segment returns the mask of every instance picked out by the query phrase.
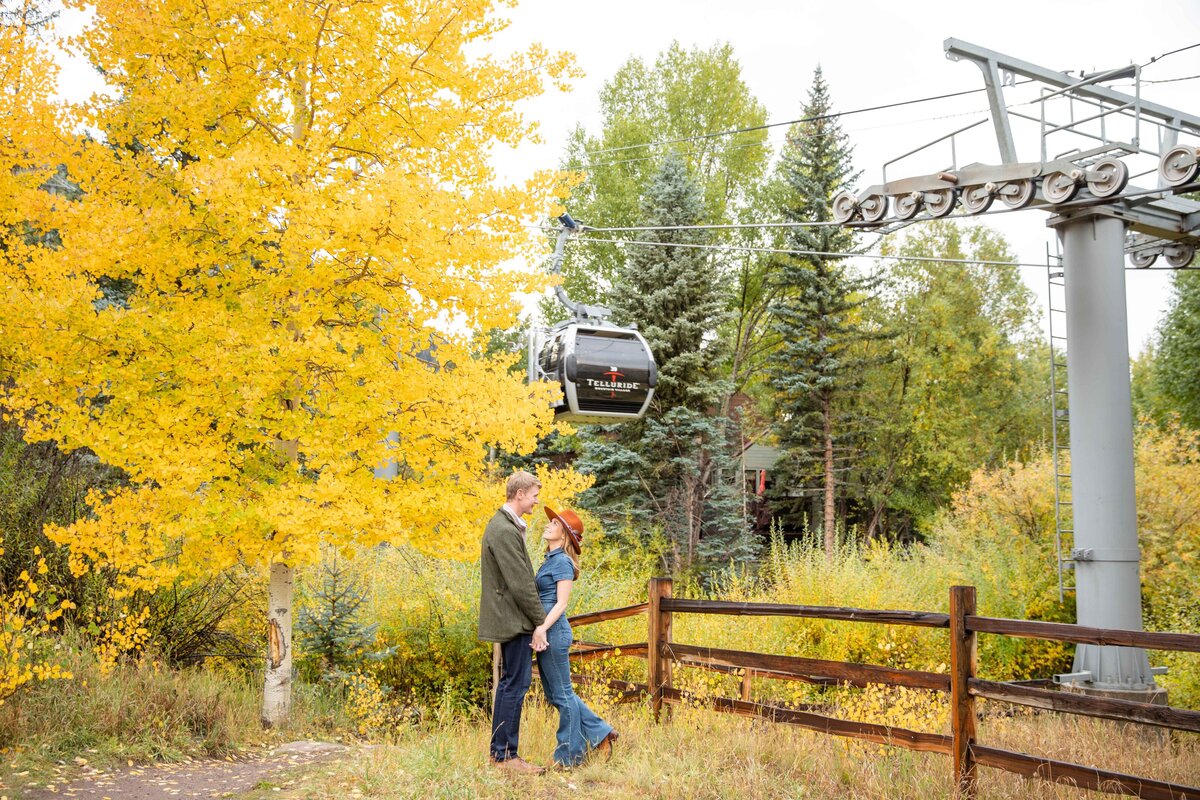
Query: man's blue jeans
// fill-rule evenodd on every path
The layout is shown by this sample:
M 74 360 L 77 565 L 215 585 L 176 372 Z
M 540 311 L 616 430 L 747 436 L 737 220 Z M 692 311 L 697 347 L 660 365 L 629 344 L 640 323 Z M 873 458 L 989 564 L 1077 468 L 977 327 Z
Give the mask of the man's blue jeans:
M 501 677 L 497 687 L 492 716 L 492 733 L 490 751 L 492 758 L 499 762 L 518 757 L 518 744 L 523 703 L 532 678 L 532 665 L 531 634 L 522 634 L 507 642 L 501 643 L 502 663 Z
M 581 764 L 589 749 L 594 748 L 612 731 L 612 727 L 588 708 L 574 692 L 571 681 L 568 653 L 572 640 L 570 625 L 555 624 L 548 633 L 549 648 L 537 654 L 539 672 L 547 699 L 559 712 L 559 722 L 554 760 L 558 764 L 569 767 Z

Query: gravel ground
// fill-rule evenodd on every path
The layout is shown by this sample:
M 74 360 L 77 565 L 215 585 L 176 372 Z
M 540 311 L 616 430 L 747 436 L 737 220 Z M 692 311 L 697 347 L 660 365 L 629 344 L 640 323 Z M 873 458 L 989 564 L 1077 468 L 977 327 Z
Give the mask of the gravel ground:
M 31 787 L 17 787 L 23 800 L 49 800 L 53 798 L 78 798 L 82 800 L 175 800 L 179 798 L 231 798 L 267 783 L 279 783 L 287 780 L 288 774 L 313 763 L 333 759 L 348 751 L 344 745 L 307 741 L 290 743 L 261 754 L 239 759 L 219 760 L 194 760 L 181 763 L 143 765 L 104 771 L 83 765 L 82 774 L 69 783 Z

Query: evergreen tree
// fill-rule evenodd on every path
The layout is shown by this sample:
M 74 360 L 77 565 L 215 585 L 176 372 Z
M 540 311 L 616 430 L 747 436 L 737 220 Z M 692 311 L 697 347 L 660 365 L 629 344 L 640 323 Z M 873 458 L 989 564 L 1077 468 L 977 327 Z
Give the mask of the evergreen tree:
M 835 547 L 835 515 L 839 478 L 863 431 L 854 401 L 866 364 L 857 345 L 870 336 L 860 325 L 857 309 L 878 281 L 854 274 L 841 255 L 813 255 L 818 253 L 853 254 L 855 245 L 854 233 L 838 226 L 796 227 L 788 231 L 788 247 L 795 252 L 778 260 L 776 277 L 781 285 L 772 307 L 774 326 L 781 343 L 767 367 L 776 397 L 776 432 L 784 455 L 779 485 L 785 504 L 800 489 L 820 491 L 823 541 L 827 554 Z M 790 128 L 777 173 L 782 212 L 787 220 L 799 223 L 830 223 L 833 196 L 853 182 L 851 147 L 837 120 L 831 116 L 832 106 L 827 85 L 818 67 L 802 115 L 805 120 Z M 801 509 L 784 505 L 780 510 L 795 523 Z
M 380 623 L 363 624 L 361 617 L 368 599 L 368 592 L 350 566 L 332 555 L 320 564 L 320 578 L 311 589 L 311 601 L 301 607 L 297 620 L 298 630 L 305 644 L 306 656 L 316 661 L 322 676 L 330 676 L 351 670 L 362 661 L 375 641 Z
M 727 388 L 715 375 L 720 352 L 714 334 L 727 312 L 716 265 L 707 251 L 690 246 L 705 244 L 706 232 L 676 229 L 650 231 L 645 236 L 658 246 L 635 246 L 617 274 L 613 303 L 615 318 L 623 324 L 637 324 L 654 352 L 660 372 L 652 408 L 644 421 L 586 436 L 580 467 L 597 475 L 596 486 L 587 493 L 584 501 L 611 527 L 660 528 L 672 545 L 672 568 L 688 570 L 705 563 L 747 559 L 754 555 L 736 489 L 741 476 L 732 454 L 733 422 L 714 412 Z M 661 228 L 696 225 L 704 221 L 703 193 L 680 156 L 670 154 L 652 180 L 642 200 L 644 224 Z
M 705 343 L 726 315 L 726 302 L 718 286 L 718 269 L 709 251 L 698 248 L 709 240 L 706 230 L 658 230 L 647 232 L 645 240 L 662 244 L 658 246 L 631 246 L 629 256 L 618 273 L 612 305 L 616 320 L 623 324 L 637 324 L 655 354 L 660 369 L 654 401 L 656 416 L 662 417 L 672 408 L 683 407 L 703 413 L 721 395 L 713 379 L 717 343 Z M 698 225 L 704 222 L 703 196 L 681 156 L 674 154 L 668 156 L 648 187 L 641 204 L 645 225 L 665 228 Z

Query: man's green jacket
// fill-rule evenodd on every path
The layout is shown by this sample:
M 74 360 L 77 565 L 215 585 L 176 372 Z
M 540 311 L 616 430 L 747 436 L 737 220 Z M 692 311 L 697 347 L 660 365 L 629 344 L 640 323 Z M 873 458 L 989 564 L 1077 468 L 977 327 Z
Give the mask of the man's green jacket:
M 481 590 L 478 637 L 481 641 L 506 642 L 521 634 L 529 634 L 545 620 L 545 613 L 537 593 L 532 566 L 521 530 L 504 509 L 500 509 L 486 525 L 481 550 Z

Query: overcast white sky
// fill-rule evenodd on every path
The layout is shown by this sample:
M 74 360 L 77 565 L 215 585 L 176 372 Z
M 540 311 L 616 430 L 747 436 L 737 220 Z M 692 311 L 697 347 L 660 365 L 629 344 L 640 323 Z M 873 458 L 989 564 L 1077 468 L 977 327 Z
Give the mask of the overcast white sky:
M 917 2 L 770 0 L 669 0 L 575 4 L 542 0 L 520 0 L 499 46 L 513 48 L 535 41 L 574 53 L 587 75 L 569 95 L 555 93 L 529 104 L 526 115 L 539 121 L 547 144 L 526 147 L 502 161 L 502 170 L 511 177 L 559 163 L 568 131 L 580 121 L 592 132 L 599 131 L 598 92 L 605 81 L 632 55 L 650 62 L 675 39 L 687 47 L 730 41 L 742 65 L 744 81 L 768 110 L 771 123 L 798 118 L 817 64 L 823 68 L 837 110 L 842 111 L 982 87 L 981 72 L 972 64 L 946 60 L 942 41 L 953 37 L 1056 70 L 1092 72 L 1147 61 L 1165 52 L 1200 42 L 1200 0 L 1091 1 Z M 848 117 L 842 123 L 854 143 L 863 186 L 879 182 L 882 163 L 983 116 L 987 101 L 981 94 Z M 1142 350 L 1170 296 L 1168 270 L 1127 272 L 1130 353 Z M 1054 247 L 1045 212 L 1030 210 L 987 220 L 1009 239 L 1021 261 L 1044 263 L 1047 243 Z M 1199 80 L 1143 85 L 1143 98 L 1200 114 Z M 1162 59 L 1143 70 L 1144 81 L 1200 75 L 1200 47 Z M 995 140 L 986 124 L 980 137 L 958 144 L 959 163 L 1000 163 Z M 936 155 L 945 164 L 899 164 L 889 178 L 923 174 L 949 164 L 947 148 Z M 1037 160 L 1039 145 L 1036 126 L 1016 141 L 1021 160 Z M 1044 303 L 1046 270 L 1025 268 L 1026 280 Z M 771 139 L 778 142 L 784 129 L 776 129 Z M 1153 175 L 1139 180 L 1151 188 Z
M 1003 2 L 884 2 L 880 0 L 742 0 L 733 3 L 716 0 L 610 0 L 604 3 L 569 3 L 546 0 L 522 0 L 506 14 L 513 22 L 495 44 L 499 50 L 513 50 L 538 40 L 550 48 L 571 51 L 587 74 L 569 94 L 555 92 L 526 104 L 526 117 L 539 122 L 545 143 L 497 155 L 500 176 L 513 180 L 560 163 L 567 133 L 580 121 L 592 132 L 599 131 L 598 94 L 604 82 L 632 55 L 650 62 L 674 40 L 689 48 L 730 41 L 742 65 L 743 78 L 776 123 L 799 117 L 816 65 L 822 65 L 837 110 L 844 111 L 982 87 L 981 73 L 973 64 L 946 60 L 942 41 L 952 37 L 1047 67 L 1067 71 L 1096 71 L 1147 61 L 1166 52 L 1200 42 L 1200 0 L 1007 0 Z M 843 124 L 855 147 L 857 165 L 863 172 L 861 188 L 880 181 L 882 163 L 983 116 L 987 101 L 982 94 L 845 117 Z M 1170 293 L 1168 270 L 1127 272 L 1130 350 L 1138 353 L 1152 334 Z M 1030 210 L 987 219 L 1009 239 L 1021 261 L 1044 263 L 1047 245 L 1053 246 L 1053 234 L 1045 226 L 1046 212 Z M 1193 113 L 1200 113 L 1200 79 L 1143 85 L 1144 98 Z M 1200 75 L 1200 47 L 1167 57 L 1143 69 L 1144 82 Z M 958 144 L 958 163 L 999 163 L 995 141 L 987 124 Z M 932 161 L 916 159 L 894 166 L 890 178 L 924 174 L 950 164 L 946 147 L 931 152 Z M 77 96 L 98 85 L 78 64 L 64 71 L 67 92 Z M 1038 160 L 1037 128 L 1018 133 L 1017 148 L 1021 160 Z M 1044 268 L 1023 268 L 1026 280 L 1043 304 L 1046 292 Z M 781 139 L 783 128 L 772 130 L 772 142 Z M 1030 98 L 1013 92 L 1008 102 Z M 63 28 L 77 27 L 65 18 Z

